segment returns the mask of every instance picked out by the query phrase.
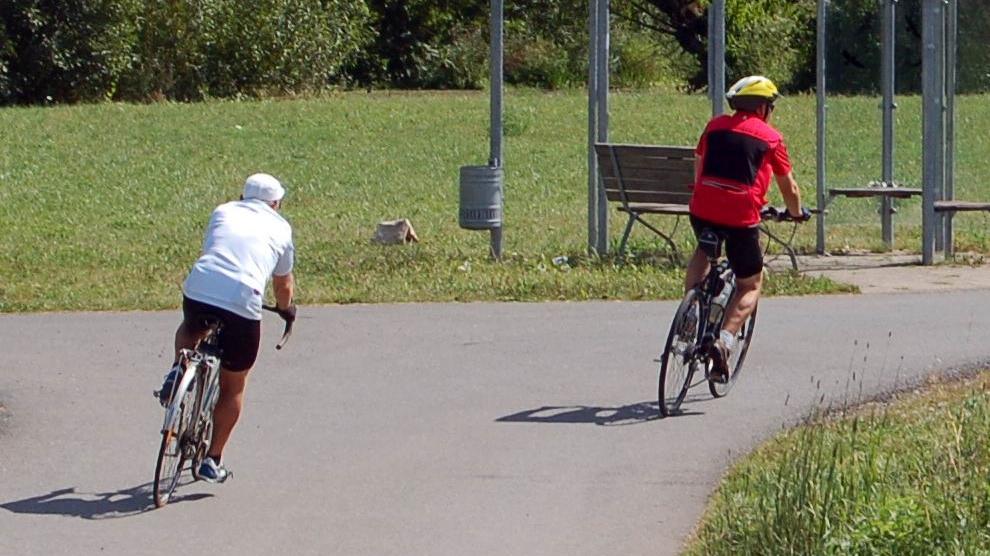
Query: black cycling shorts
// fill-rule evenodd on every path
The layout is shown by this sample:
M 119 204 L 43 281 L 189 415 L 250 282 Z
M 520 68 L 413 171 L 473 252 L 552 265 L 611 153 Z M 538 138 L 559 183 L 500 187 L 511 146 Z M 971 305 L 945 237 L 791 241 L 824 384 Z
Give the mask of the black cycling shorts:
M 763 253 L 759 239 L 759 227 L 748 227 L 738 228 L 721 226 L 690 215 L 690 222 L 697 238 L 704 229 L 711 229 L 723 239 L 727 258 L 730 266 L 737 278 L 748 278 L 762 272 L 763 266 Z
M 238 372 L 246 371 L 253 367 L 259 352 L 261 332 L 261 321 L 248 319 L 224 309 L 194 300 L 183 296 L 183 306 L 184 324 L 190 333 L 200 335 L 208 328 L 204 317 L 213 317 L 221 321 L 222 327 L 219 336 L 219 346 L 222 350 L 221 359 L 221 366 L 224 370 Z

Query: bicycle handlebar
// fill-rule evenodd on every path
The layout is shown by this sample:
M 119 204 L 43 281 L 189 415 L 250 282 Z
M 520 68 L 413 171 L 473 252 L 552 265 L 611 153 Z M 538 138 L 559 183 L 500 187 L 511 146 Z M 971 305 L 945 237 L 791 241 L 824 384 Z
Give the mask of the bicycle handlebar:
M 267 305 L 263 304 L 262 308 L 277 314 L 285 320 L 285 327 L 281 338 L 276 346 L 276 350 L 281 350 L 288 340 L 291 335 L 294 322 L 294 320 L 287 320 L 282 313 L 282 311 L 273 305 Z
M 761 210 L 761 220 L 769 220 L 777 222 L 783 222 L 787 221 L 794 222 L 805 222 L 811 219 L 811 212 L 806 208 L 802 207 L 801 211 L 802 213 L 801 217 L 792 217 L 786 207 L 776 207 L 768 205 Z

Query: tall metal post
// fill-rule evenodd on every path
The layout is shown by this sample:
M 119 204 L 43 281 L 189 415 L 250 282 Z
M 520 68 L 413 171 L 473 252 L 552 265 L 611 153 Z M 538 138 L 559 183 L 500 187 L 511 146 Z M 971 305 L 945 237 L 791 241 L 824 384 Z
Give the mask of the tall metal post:
M 944 7 L 943 0 L 923 0 L 922 31 L 923 146 L 922 263 L 928 265 L 933 264 L 939 232 L 938 220 L 934 208 L 935 201 L 943 191 L 944 183 L 944 153 L 945 145 L 943 105 L 945 88 L 944 69 L 945 56 L 943 40 L 944 30 Z
M 490 29 L 490 92 L 491 96 L 490 105 L 490 154 L 489 165 L 493 167 L 503 167 L 503 153 L 503 0 L 491 0 Z M 502 225 L 490 229 L 490 245 L 492 257 L 497 260 L 501 260 L 503 238 Z
M 957 72 L 958 12 L 958 0 L 948 0 L 946 8 L 945 42 L 946 46 L 945 67 L 946 98 L 945 111 L 945 137 L 946 137 L 944 170 L 945 174 L 944 193 L 944 198 L 948 200 L 954 200 L 955 156 L 955 99 Z M 952 257 L 954 253 L 953 213 L 946 213 L 943 223 L 944 231 L 944 249 L 946 257 Z
M 894 112 L 896 108 L 895 97 L 895 20 L 897 0 L 884 0 L 882 19 L 882 51 L 881 72 L 883 101 L 882 112 L 882 180 L 886 186 L 892 185 L 894 168 Z M 887 249 L 893 249 L 894 234 L 892 217 L 894 213 L 893 199 L 884 195 L 881 201 L 882 238 Z
M 713 0 L 709 6 L 708 19 L 709 40 L 708 45 L 708 74 L 709 94 L 712 106 L 712 117 L 724 113 L 724 93 L 726 89 L 725 60 L 726 41 L 725 0 Z
M 598 123 L 597 138 L 598 142 L 609 142 L 609 116 L 608 107 L 609 85 L 610 15 L 610 0 L 597 0 L 598 7 L 597 24 L 598 29 L 597 54 L 598 69 L 597 82 L 597 119 Z M 609 249 L 608 240 L 608 204 L 604 186 L 598 186 L 598 201 L 597 250 L 599 254 L 607 254 Z
M 816 196 L 818 213 L 817 218 L 817 231 L 816 252 L 821 255 L 826 253 L 825 236 L 826 204 L 826 115 L 826 29 L 829 0 L 818 0 L 817 9 L 816 82 Z
M 598 39 L 598 0 L 589 0 L 588 26 L 589 30 L 588 99 L 588 249 L 590 254 L 598 253 L 598 193 L 599 187 L 598 166 L 594 146 L 597 137 L 598 69 L 598 51 L 597 47 Z

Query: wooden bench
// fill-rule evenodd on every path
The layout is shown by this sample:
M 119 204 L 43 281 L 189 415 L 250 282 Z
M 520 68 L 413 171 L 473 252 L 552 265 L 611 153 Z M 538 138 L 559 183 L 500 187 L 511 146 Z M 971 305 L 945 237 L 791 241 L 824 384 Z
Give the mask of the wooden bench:
M 642 215 L 655 214 L 684 216 L 689 214 L 688 206 L 694 180 L 694 149 L 689 147 L 597 143 L 595 147 L 600 176 L 608 201 L 620 203 L 618 210 L 627 214 L 628 218 L 619 247 L 619 255 L 624 256 L 628 238 L 634 223 L 639 222 L 665 240 L 676 257 L 678 253 L 672 238 L 644 219 Z
M 870 198 L 881 197 L 905 199 L 922 194 L 922 189 L 905 187 L 897 185 L 889 185 L 878 183 L 879 184 L 866 187 L 854 188 L 832 188 L 828 189 L 829 201 L 837 196 L 843 196 L 853 198 Z
M 946 212 L 951 213 L 969 211 L 990 211 L 990 203 L 984 202 L 959 201 L 954 200 L 934 201 L 934 210 L 937 212 Z
M 628 218 L 619 247 L 619 255 L 623 257 L 633 224 L 639 222 L 665 240 L 670 247 L 675 259 L 681 259 L 672 238 L 644 219 L 642 215 L 653 214 L 687 216 L 694 182 L 695 156 L 693 147 L 596 143 L 595 147 L 600 176 L 608 201 L 621 203 L 618 210 L 627 214 Z M 796 253 L 788 243 L 772 233 L 766 226 L 761 225 L 760 230 L 769 240 L 779 244 L 786 252 L 794 270 L 798 270 Z

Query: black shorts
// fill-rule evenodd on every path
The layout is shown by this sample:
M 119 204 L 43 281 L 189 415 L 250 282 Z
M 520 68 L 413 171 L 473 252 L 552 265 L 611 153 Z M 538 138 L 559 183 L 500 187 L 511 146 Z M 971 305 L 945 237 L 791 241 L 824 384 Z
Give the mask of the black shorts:
M 707 228 L 712 230 L 724 240 L 725 251 L 729 264 L 737 278 L 748 278 L 762 272 L 763 266 L 763 252 L 759 239 L 760 232 L 758 227 L 751 227 L 737 228 L 721 226 L 690 215 L 690 221 L 696 237 L 700 237 L 701 231 Z
M 239 372 L 249 370 L 255 363 L 260 348 L 261 321 L 248 319 L 226 310 L 183 296 L 183 306 L 184 324 L 189 332 L 198 335 L 204 332 L 207 327 L 204 317 L 211 316 L 218 319 L 223 323 L 219 336 L 219 346 L 222 350 L 221 359 L 221 367 L 225 370 Z

